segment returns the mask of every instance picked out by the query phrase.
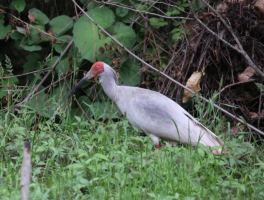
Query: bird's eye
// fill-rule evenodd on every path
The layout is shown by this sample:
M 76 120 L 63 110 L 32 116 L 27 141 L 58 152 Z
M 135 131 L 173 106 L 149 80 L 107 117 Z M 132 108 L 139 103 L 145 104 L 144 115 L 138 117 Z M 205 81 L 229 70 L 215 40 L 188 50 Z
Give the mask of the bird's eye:
M 95 66 L 95 69 L 98 69 L 98 66 Z

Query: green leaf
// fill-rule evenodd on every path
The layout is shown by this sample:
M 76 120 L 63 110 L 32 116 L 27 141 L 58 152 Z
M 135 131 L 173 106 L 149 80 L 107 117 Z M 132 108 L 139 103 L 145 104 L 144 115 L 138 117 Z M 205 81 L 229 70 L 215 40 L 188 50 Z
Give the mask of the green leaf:
M 25 0 L 15 0 L 14 3 L 15 1 L 14 6 L 18 12 L 22 12 L 24 9 L 26 5 L 26 4 Z
M 180 37 L 180 33 L 179 32 L 174 34 L 173 33 L 172 38 L 173 40 L 177 40 L 181 38 L 178 37 Z
M 182 7 L 186 7 L 185 8 L 189 7 L 189 3 L 184 3 L 180 6 Z
M 156 195 L 153 193 L 147 193 L 148 196 L 152 198 L 156 198 Z
M 43 41 L 46 41 L 47 39 L 46 35 L 41 32 L 41 31 L 45 31 L 45 29 L 43 25 L 35 25 L 33 29 L 33 27 L 30 28 L 30 33 L 28 37 L 26 38 L 28 39 L 27 42 L 28 45 L 34 45 L 39 43 Z
M 183 7 L 179 7 L 179 10 L 180 12 L 185 10 L 185 8 Z
M 15 77 L 14 77 L 7 79 L 3 79 L 0 81 L 0 85 L 5 86 L 12 86 L 19 82 L 19 80 Z
M 80 0 L 80 1 L 83 5 L 89 1 L 87 0 Z
M 167 17 L 168 16 L 171 16 L 173 14 L 170 12 L 166 12 Z
M 136 35 L 133 29 L 128 26 L 127 26 L 121 22 L 117 22 L 113 27 L 113 30 L 108 32 L 112 35 L 127 48 L 132 48 L 134 45 L 136 41 Z
M 68 58 L 66 57 L 67 58 L 62 58 L 59 62 L 55 69 L 56 72 L 58 76 L 60 76 L 62 71 L 63 75 L 64 74 L 67 72 L 69 64 L 68 63 Z M 59 57 L 60 56 L 56 56 L 52 57 L 51 61 L 50 59 L 49 67 L 52 67 L 55 62 L 56 62 Z
M 52 32 L 54 36 L 59 36 L 63 35 L 68 32 L 68 31 L 72 29 L 73 25 L 73 21 L 72 20 L 69 16 L 65 15 L 61 15 L 61 16 L 56 17 L 52 19 L 49 23 L 51 27 Z
M 99 49 L 100 47 L 104 47 L 105 43 L 108 43 L 111 39 L 99 31 L 97 27 L 93 24 L 84 16 L 83 16 L 75 23 L 73 31 L 73 36 L 74 42 L 76 46 L 79 50 L 81 54 L 82 58 L 86 59 L 92 62 L 95 62 L 96 58 L 99 60 L 105 60 L 103 59 L 107 57 L 100 54 Z M 100 37 L 99 39 L 99 35 L 100 33 Z
M 17 31 L 16 31 L 12 33 L 9 33 L 10 38 L 15 39 L 13 40 L 18 40 L 23 38 L 25 35 Z
M 168 25 L 168 22 L 165 22 L 163 18 L 150 18 L 149 20 L 151 24 L 152 25 L 157 27 L 158 28 Z
M 111 52 L 113 54 L 112 50 L 108 51 L 100 52 L 99 49 L 105 49 L 105 45 L 110 43 L 111 39 L 104 34 L 93 24 L 84 16 L 79 19 L 79 21 L 75 23 L 73 31 L 73 35 L 74 43 L 81 53 L 82 57 L 92 62 L 95 62 L 95 60 L 102 60 L 107 61 L 105 60 L 110 59 Z M 114 16 L 112 17 L 113 12 L 106 8 L 104 10 L 97 8 L 87 13 L 100 25 L 104 27 L 110 27 L 106 30 L 111 34 L 120 42 L 128 48 L 133 47 L 136 41 L 136 35 L 133 29 L 120 22 L 116 23 L 113 27 L 112 25 L 114 21 Z M 98 11 L 107 11 L 108 15 L 109 16 L 105 16 L 100 13 L 98 16 Z M 107 19 L 111 18 L 113 19 Z
M 117 7 L 116 10 L 116 14 L 117 16 L 124 17 L 126 14 L 127 16 L 128 10 L 120 7 Z
M 176 8 L 175 7 L 171 13 L 173 15 L 177 15 L 181 13 L 181 11 Z
M 42 47 L 38 45 L 34 45 L 32 46 L 28 45 L 25 45 L 21 46 L 21 47 L 26 50 L 31 52 L 36 51 L 38 51 L 42 49 Z
M 127 59 L 122 65 L 122 69 L 121 67 L 120 74 L 121 78 L 119 79 L 119 83 L 125 85 L 130 86 L 134 86 L 138 85 L 141 81 L 141 76 L 139 63 L 136 59 L 132 58 L 129 59 Z
M 56 40 L 56 42 L 53 46 L 55 50 L 59 53 L 62 53 L 64 49 L 65 49 L 68 44 L 68 43 L 72 38 L 73 37 L 69 35 L 65 35 L 60 37 Z
M 129 10 L 131 11 L 128 11 L 128 15 L 127 13 L 123 18 L 122 16 L 122 21 L 125 23 L 132 23 L 132 20 L 131 19 L 135 20 L 138 16 L 138 14 L 137 14 L 133 11 Z
M 0 99 L 1 99 L 7 95 L 8 91 L 4 88 L 0 88 Z
M 3 79 L 0 81 L 0 85 L 3 86 L 12 86 L 19 82 L 19 80 L 15 77 L 7 79 Z M 3 87 L 1 87 L 0 90 L 0 99 L 3 97 L 7 95 L 8 91 L 9 90 Z
M 84 95 L 82 97 L 81 95 L 78 99 L 78 101 L 83 108 L 85 108 L 88 103 L 88 105 L 92 104 L 91 100 L 87 97 L 89 96 Z
M 31 71 L 38 70 L 40 65 L 39 64 L 40 61 L 42 60 L 40 55 L 37 53 L 33 53 L 31 54 L 27 56 L 26 55 L 27 62 L 23 65 L 24 71 L 24 73 L 30 72 Z
M 5 38 L 5 36 L 10 30 L 11 32 L 11 26 L 10 25 L 4 26 L 4 16 L 2 15 L 0 15 L 0 40 Z
M 43 13 L 39 10 L 35 8 L 31 9 L 28 12 L 32 19 L 32 21 L 31 19 L 32 23 L 43 25 L 47 24 L 49 22 L 49 18 Z
M 106 156 L 102 154 L 98 153 L 97 153 L 93 155 L 93 159 L 95 156 L 95 158 L 99 158 L 103 160 L 109 161 L 109 158 Z
M 111 10 L 106 7 L 101 7 L 103 8 L 96 7 L 96 8 L 92 10 L 87 12 L 88 15 L 98 24 L 103 28 L 105 29 L 109 27 L 113 24 L 115 20 L 115 16 L 112 10 Z M 83 16 L 79 19 L 84 18 L 88 20 L 86 16 Z M 90 31 L 92 31 L 91 29 Z
M 104 47 L 105 43 L 108 43 L 111 39 L 107 37 L 100 31 L 98 29 L 90 20 L 88 20 L 86 16 L 83 16 L 75 23 L 73 31 L 73 38 L 76 46 L 80 51 L 83 58 L 87 59 L 92 62 L 95 62 L 95 58 L 101 58 L 102 61 L 106 56 L 107 55 L 102 55 L 99 51 L 99 47 Z M 98 24 L 104 28 L 106 28 L 112 25 L 114 21 L 114 16 L 113 12 L 109 9 L 105 7 L 104 7 L 100 9 L 96 8 L 88 12 L 88 13 Z M 103 15 L 101 14 L 104 13 Z

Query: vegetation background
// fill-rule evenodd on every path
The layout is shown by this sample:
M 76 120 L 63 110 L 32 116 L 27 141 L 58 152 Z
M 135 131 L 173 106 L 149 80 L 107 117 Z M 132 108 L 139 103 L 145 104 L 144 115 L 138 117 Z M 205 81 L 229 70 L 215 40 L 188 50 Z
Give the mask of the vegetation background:
M 82 0 L 76 1 L 99 25 L 132 52 L 151 65 L 203 96 L 209 99 L 209 104 L 201 101 L 198 95 L 192 96 L 180 86 L 175 84 L 153 71 L 126 52 L 124 48 L 116 43 L 94 24 L 75 6 L 74 1 L 28 0 L 3 0 L 0 4 L 0 95 L 1 102 L 0 127 L 0 194 L 2 199 L 17 199 L 20 195 L 20 178 L 23 144 L 25 140 L 31 140 L 32 168 L 32 177 L 30 187 L 30 199 L 264 199 L 264 152 L 262 135 L 254 132 L 246 125 L 236 122 L 212 107 L 215 102 L 229 112 L 256 127 L 260 132 L 264 130 L 263 79 L 264 68 L 263 61 L 264 46 L 263 35 L 264 26 L 262 20 L 264 10 L 262 1 L 234 0 L 223 1 L 187 0 L 148 1 L 128 0 L 99 1 L 95 0 Z M 161 92 L 179 103 L 204 124 L 223 139 L 228 150 L 226 155 L 216 156 L 203 147 L 196 148 L 186 145 L 164 142 L 164 148 L 160 151 L 155 150 L 152 141 L 138 130 L 130 126 L 125 118 L 121 116 L 117 108 L 105 95 L 96 80 L 88 83 L 75 93 L 76 99 L 70 103 L 69 109 L 65 111 L 67 97 L 71 89 L 91 66 L 94 62 L 100 60 L 108 63 L 118 72 L 120 84 L 143 87 Z M 226 26 L 212 9 L 205 4 L 209 2 L 230 26 Z

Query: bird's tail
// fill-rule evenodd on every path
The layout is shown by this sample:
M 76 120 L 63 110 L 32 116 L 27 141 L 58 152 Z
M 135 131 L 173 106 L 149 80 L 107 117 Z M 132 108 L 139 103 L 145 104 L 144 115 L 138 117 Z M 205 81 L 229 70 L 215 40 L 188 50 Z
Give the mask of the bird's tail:
M 219 146 L 219 149 L 213 149 L 212 152 L 216 155 L 221 155 L 223 153 L 227 153 L 226 148 L 225 149 L 223 141 L 212 132 L 208 129 L 206 127 L 202 126 L 202 128 L 204 131 L 204 133 L 203 133 L 200 141 L 199 142 L 204 145 L 211 147 L 214 147 Z
M 197 131 L 199 131 L 195 133 L 198 135 L 200 135 L 198 142 L 206 146 L 212 147 L 221 146 L 222 148 L 217 149 L 213 149 L 212 152 L 216 155 L 220 155 L 227 152 L 225 147 L 223 141 L 211 131 L 198 121 L 194 118 L 187 112 L 184 109 L 184 114 L 189 118 L 192 123 L 193 121 L 193 130 Z

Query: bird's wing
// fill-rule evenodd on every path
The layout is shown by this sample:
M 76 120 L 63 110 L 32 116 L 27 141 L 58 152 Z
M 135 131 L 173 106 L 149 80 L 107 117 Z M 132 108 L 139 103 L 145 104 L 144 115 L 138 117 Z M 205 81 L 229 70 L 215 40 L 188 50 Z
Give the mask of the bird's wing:
M 216 135 L 203 125 L 199 122 L 178 104 L 167 97 L 159 93 L 153 91 L 137 88 L 133 88 L 133 94 L 128 96 L 127 100 L 125 104 L 126 106 L 127 116 L 131 124 L 146 132 L 152 133 L 158 137 L 166 139 L 179 140 L 184 143 L 188 143 L 190 135 L 193 144 L 199 141 L 204 144 L 210 146 L 219 146 L 223 144 L 223 143 Z M 178 135 L 177 133 L 175 125 L 177 125 L 177 128 L 179 131 Z M 171 119 L 176 123 L 174 124 Z

